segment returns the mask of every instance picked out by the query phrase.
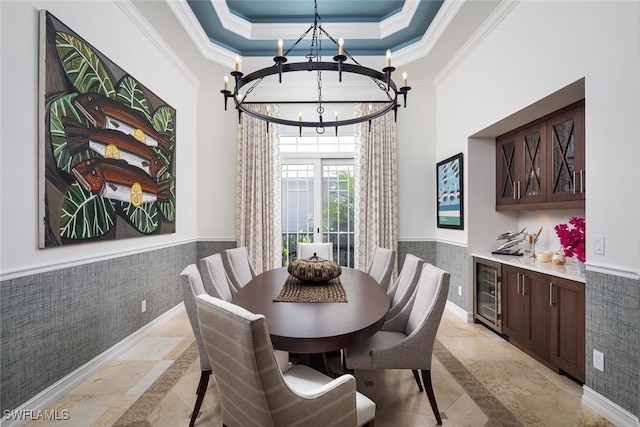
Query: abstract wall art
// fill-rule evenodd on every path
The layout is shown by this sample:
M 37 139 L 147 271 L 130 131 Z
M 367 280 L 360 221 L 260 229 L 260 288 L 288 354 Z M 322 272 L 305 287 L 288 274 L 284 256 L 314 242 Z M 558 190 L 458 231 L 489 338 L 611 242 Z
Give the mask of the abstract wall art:
M 39 126 L 39 248 L 45 248 L 77 243 L 129 238 L 175 232 L 176 206 L 175 152 L 176 146 L 176 110 L 161 99 L 44 9 L 40 13 Z
M 463 161 L 462 152 L 437 163 L 436 171 L 437 193 L 437 228 L 464 229 L 463 190 Z

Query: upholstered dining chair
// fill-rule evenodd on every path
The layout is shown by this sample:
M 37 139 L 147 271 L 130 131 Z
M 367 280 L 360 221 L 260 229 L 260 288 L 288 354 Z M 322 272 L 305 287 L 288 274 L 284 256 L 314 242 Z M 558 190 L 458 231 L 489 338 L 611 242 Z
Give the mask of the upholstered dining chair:
M 424 262 L 423 260 L 411 254 L 406 254 L 404 262 L 401 271 L 396 281 L 387 293 L 391 301 L 391 306 L 387 314 L 385 322 L 390 322 L 410 301 L 415 292 L 416 288 Z M 384 331 L 384 324 L 382 328 Z
M 318 257 L 330 260 L 333 260 L 333 244 L 329 242 L 327 243 L 297 243 L 297 258 L 300 259 L 304 258 L 308 258 L 316 254 Z
M 220 392 L 223 425 L 230 427 L 275 426 L 303 425 L 308 426 L 351 426 L 372 424 L 375 417 L 375 403 L 356 391 L 355 377 L 344 374 L 335 380 L 304 365 L 295 365 L 283 373 L 278 367 L 275 359 L 265 317 L 260 314 L 254 314 L 241 307 L 207 295 L 199 295 L 196 302 L 203 338 Z
M 411 369 L 421 392 L 417 370 L 421 370 L 423 383 L 431 406 L 438 424 L 443 424 L 438 408 L 432 384 L 430 371 L 433 348 L 437 330 L 441 320 L 447 297 L 450 278 L 450 274 L 430 264 L 425 263 L 423 267 L 412 304 L 409 310 L 402 310 L 406 315 L 395 316 L 395 324 L 386 325 L 386 330 L 377 332 L 367 340 L 348 347 L 345 351 L 347 369 Z
M 250 280 L 256 276 L 256 272 L 250 262 L 248 252 L 246 247 L 239 247 L 237 248 L 229 249 L 222 251 L 222 257 L 225 270 L 230 281 L 235 290 L 236 291 L 245 286 Z
M 221 254 L 217 253 L 206 257 L 200 260 L 200 270 L 205 290 L 208 294 L 226 301 L 231 301 L 232 298 L 236 291 L 229 281 L 226 273 Z
M 388 289 L 393 269 L 396 253 L 395 251 L 387 248 L 376 247 L 370 264 L 366 272 L 372 276 L 386 292 Z
M 198 319 L 196 305 L 196 296 L 206 294 L 200 273 L 195 264 L 189 264 L 180 274 L 181 284 L 185 308 L 194 333 L 199 352 L 201 371 L 201 377 L 196 391 L 197 397 L 189 426 L 193 427 L 201 407 L 212 371 L 211 365 L 203 342 Z

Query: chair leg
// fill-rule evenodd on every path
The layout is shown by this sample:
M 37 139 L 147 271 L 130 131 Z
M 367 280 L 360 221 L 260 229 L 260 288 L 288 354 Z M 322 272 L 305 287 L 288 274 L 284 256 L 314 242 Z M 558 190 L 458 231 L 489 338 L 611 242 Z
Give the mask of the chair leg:
M 423 387 L 417 370 L 413 369 L 412 372 L 415 380 L 418 386 L 419 390 L 419 392 L 423 392 Z
M 212 374 L 212 370 L 205 370 L 201 372 L 201 375 L 197 390 L 197 397 L 194 408 L 191 418 L 190 422 L 189 427 L 193 427 L 200 410 L 207 388 L 210 376 Z
M 442 421 L 437 405 L 435 395 L 433 389 L 431 378 L 430 370 L 422 370 L 422 377 L 428 398 L 435 416 L 438 425 L 442 425 Z

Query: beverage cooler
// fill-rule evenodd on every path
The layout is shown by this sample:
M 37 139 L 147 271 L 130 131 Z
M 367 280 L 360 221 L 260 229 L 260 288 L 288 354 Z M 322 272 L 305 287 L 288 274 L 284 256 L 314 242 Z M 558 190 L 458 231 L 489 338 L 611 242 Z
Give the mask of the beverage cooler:
M 474 283 L 474 319 L 484 324 L 500 333 L 502 332 L 501 311 L 501 264 L 499 263 L 474 257 L 474 271 L 473 275 Z

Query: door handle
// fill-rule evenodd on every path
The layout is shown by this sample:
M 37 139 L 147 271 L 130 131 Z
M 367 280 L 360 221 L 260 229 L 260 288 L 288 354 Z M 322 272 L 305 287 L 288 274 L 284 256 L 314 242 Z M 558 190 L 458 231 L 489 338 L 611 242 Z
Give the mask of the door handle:
M 550 281 L 549 284 L 549 303 L 550 307 L 553 307 L 553 282 Z

